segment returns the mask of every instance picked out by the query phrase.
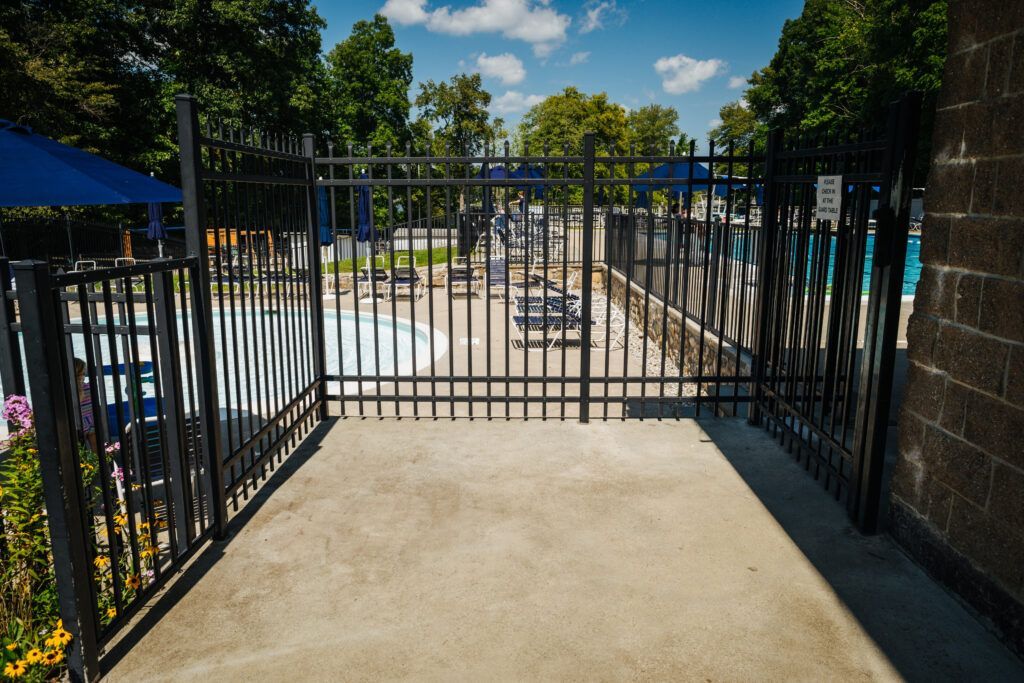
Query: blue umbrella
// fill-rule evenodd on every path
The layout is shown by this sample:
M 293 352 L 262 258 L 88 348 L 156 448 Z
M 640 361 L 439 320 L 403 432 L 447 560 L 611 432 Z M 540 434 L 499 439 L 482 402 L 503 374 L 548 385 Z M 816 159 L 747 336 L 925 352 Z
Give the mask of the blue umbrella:
M 361 185 L 357 187 L 357 241 L 361 242 L 376 241 L 375 231 L 372 222 L 372 207 L 371 190 L 368 185 Z M 364 179 L 368 176 L 364 173 L 359 177 Z
M 167 237 L 167 232 L 162 222 L 163 215 L 162 204 L 158 202 L 152 202 L 148 204 L 148 212 L 147 239 L 158 241 L 158 252 L 160 257 L 163 258 L 163 242 Z
M 181 191 L 177 188 L 84 151 L 67 146 L 35 133 L 28 127 L 0 119 L 0 206 L 57 206 L 122 204 L 160 202 L 181 202 Z
M 328 246 L 332 245 L 334 241 L 330 218 L 330 211 L 327 190 L 322 186 L 318 188 L 319 237 L 321 246 Z

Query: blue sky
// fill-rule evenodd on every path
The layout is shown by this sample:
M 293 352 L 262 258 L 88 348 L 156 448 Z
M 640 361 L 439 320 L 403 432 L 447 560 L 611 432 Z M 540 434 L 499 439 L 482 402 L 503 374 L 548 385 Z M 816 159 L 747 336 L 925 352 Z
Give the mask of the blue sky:
M 492 112 L 514 124 L 529 105 L 572 84 L 586 92 L 607 92 L 611 99 L 633 109 L 651 102 L 677 107 L 683 131 L 701 140 L 713 124 L 722 105 L 742 96 L 742 79 L 771 60 L 784 21 L 801 13 L 803 0 L 741 0 L 710 2 L 683 0 L 594 0 L 572 2 L 565 0 L 313 0 L 328 25 L 322 38 L 325 52 L 347 36 L 354 22 L 383 11 L 395 28 L 398 47 L 414 54 L 414 93 L 420 80 L 444 80 L 459 72 L 482 72 L 486 88 L 493 94 Z

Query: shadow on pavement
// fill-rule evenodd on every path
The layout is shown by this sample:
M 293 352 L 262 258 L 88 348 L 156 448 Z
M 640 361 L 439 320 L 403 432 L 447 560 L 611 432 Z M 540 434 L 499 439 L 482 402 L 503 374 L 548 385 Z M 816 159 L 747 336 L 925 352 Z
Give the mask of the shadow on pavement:
M 770 513 L 902 675 L 912 681 L 963 680 L 1024 680 L 1024 666 L 971 614 L 898 548 L 888 535 L 863 536 L 852 525 L 844 509 L 765 432 L 738 419 L 712 419 L 699 421 L 705 432 Z

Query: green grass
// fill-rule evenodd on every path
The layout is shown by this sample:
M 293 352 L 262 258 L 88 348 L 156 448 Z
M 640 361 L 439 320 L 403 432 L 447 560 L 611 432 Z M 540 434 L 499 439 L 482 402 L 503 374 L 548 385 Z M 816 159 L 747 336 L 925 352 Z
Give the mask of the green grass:
M 416 265 L 420 267 L 427 266 L 431 261 L 434 265 L 447 263 L 449 252 L 447 247 L 442 247 L 431 250 L 416 250 L 412 252 L 415 257 Z M 353 266 L 352 259 L 346 259 L 338 262 L 337 267 L 340 273 L 349 274 L 353 273 Z M 397 250 L 394 258 L 404 257 L 403 264 L 408 262 L 409 250 Z M 333 261 L 325 264 L 324 273 L 334 273 L 336 265 Z M 383 255 L 384 268 L 388 270 L 391 266 L 390 253 Z M 365 257 L 358 257 L 356 266 L 357 270 L 362 267 L 365 261 Z M 453 247 L 451 251 L 452 259 L 458 255 L 457 249 Z M 431 254 L 429 262 L 427 256 Z M 378 258 L 377 263 L 381 263 Z

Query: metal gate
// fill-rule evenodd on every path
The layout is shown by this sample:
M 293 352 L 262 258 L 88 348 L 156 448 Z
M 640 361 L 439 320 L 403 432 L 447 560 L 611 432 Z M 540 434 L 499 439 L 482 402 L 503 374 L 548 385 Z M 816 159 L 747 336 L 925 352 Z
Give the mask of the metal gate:
M 756 401 L 751 421 L 764 423 L 838 499 L 843 499 L 862 530 L 874 530 L 879 510 L 905 264 L 920 98 L 911 94 L 891 107 L 886 135 L 880 139 L 847 141 L 824 138 L 785 140 L 778 134 L 771 134 L 768 145 L 764 236 L 758 252 L 759 293 L 754 391 Z M 841 176 L 841 212 L 838 220 L 815 220 L 816 184 L 821 176 Z

